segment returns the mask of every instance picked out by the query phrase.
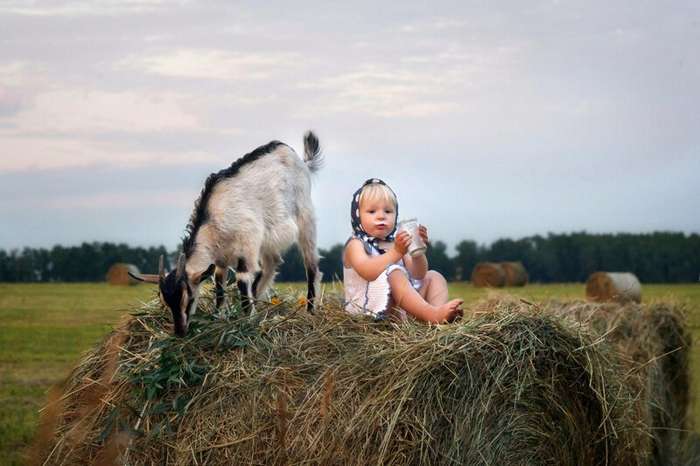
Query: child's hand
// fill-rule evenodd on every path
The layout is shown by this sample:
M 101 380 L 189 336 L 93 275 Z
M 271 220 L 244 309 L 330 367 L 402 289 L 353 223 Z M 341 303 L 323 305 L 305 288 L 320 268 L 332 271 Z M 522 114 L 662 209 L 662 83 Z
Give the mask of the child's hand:
M 411 238 L 410 234 L 406 231 L 402 231 L 397 234 L 394 244 L 394 249 L 402 256 L 406 255 L 409 247 L 411 243 Z
M 418 232 L 418 233 L 424 244 L 428 245 L 429 243 L 427 227 L 423 225 L 419 225 Z

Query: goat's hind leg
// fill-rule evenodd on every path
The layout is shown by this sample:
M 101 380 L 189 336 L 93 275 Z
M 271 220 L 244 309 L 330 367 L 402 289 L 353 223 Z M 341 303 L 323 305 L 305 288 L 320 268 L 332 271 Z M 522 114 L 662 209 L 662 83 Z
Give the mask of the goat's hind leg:
M 262 272 L 259 272 L 256 276 L 253 285 L 253 294 L 256 299 L 263 295 L 267 290 L 273 281 L 277 268 L 283 261 L 279 254 L 263 254 L 262 259 Z
M 314 217 L 312 212 L 306 210 L 298 217 L 299 225 L 299 244 L 303 257 L 306 270 L 307 280 L 307 311 L 312 313 L 316 304 L 316 298 L 320 289 L 320 284 L 322 276 L 319 270 L 319 258 L 316 246 L 316 226 Z

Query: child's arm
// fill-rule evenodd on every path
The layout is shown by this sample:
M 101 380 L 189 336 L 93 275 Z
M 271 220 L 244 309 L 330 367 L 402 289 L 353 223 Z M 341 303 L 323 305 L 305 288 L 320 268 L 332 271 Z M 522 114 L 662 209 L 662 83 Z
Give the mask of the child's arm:
M 344 253 L 345 257 L 345 261 L 351 267 L 364 279 L 368 281 L 374 281 L 390 265 L 401 259 L 407 252 L 410 241 L 410 235 L 406 232 L 401 232 L 397 236 L 392 248 L 385 253 L 377 256 L 369 256 L 366 252 L 362 243 L 359 239 L 354 239 L 349 242 Z
M 404 262 L 409 273 L 411 277 L 419 280 L 424 278 L 427 273 L 428 269 L 428 263 L 427 258 L 425 254 L 421 254 L 415 257 L 408 255 L 404 256 Z

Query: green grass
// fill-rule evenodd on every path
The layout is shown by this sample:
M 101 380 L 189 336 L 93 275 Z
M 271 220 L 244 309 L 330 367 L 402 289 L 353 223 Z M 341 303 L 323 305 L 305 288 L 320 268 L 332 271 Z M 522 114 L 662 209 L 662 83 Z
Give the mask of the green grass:
M 31 441 L 38 418 L 38 411 L 44 402 L 48 388 L 63 379 L 82 353 L 88 350 L 106 334 L 121 317 L 144 301 L 154 298 L 154 288 L 148 286 L 126 287 L 115 287 L 104 284 L 0 284 L 0 464 L 21 464 L 22 449 Z M 643 300 L 671 299 L 687 302 L 691 308 L 690 324 L 695 340 L 700 333 L 700 284 L 686 285 L 643 285 Z M 535 285 L 522 288 L 511 288 L 504 291 L 532 301 L 553 298 L 570 299 L 584 297 L 584 286 L 580 284 Z M 469 283 L 455 283 L 450 285 L 450 296 L 463 298 L 467 303 L 488 295 L 489 290 L 473 288 Z M 279 290 L 304 294 L 305 284 L 285 284 L 277 286 Z M 700 370 L 700 350 L 693 348 L 693 374 Z M 340 291 L 338 284 L 326 287 L 327 291 Z M 700 410 L 694 409 L 694 418 L 700 421 Z
M 140 300 L 150 299 L 154 290 L 145 286 L 135 287 L 114 287 L 103 284 L 16 284 L 0 284 L 0 464 L 21 464 L 21 451 L 31 439 L 38 420 L 38 411 L 44 402 L 47 389 L 64 378 L 83 352 L 89 349 L 106 334 L 119 319 Z

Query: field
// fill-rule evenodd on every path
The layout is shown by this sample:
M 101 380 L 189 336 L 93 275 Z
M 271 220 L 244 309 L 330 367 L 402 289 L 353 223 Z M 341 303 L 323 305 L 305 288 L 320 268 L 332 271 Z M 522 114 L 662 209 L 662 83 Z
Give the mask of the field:
M 154 289 L 148 286 L 128 287 L 114 287 L 104 284 L 0 284 L 0 464 L 20 464 L 21 450 L 30 442 L 47 389 L 65 376 L 80 355 L 106 334 L 122 315 L 139 306 L 139 302 L 154 298 Z M 700 334 L 700 284 L 687 285 L 644 285 L 643 300 L 670 299 L 689 303 L 689 322 L 695 340 Z M 556 284 L 552 285 L 530 285 L 524 288 L 505 290 L 530 301 L 557 298 L 566 299 L 583 298 L 583 284 Z M 455 283 L 450 286 L 451 296 L 460 297 L 469 303 L 487 295 L 487 290 L 473 288 L 469 283 Z M 693 373 L 700 371 L 700 350 L 693 348 Z M 277 285 L 280 291 L 302 292 L 303 286 L 295 285 Z M 700 421 L 700 410 L 695 406 L 694 419 Z M 332 285 L 325 290 L 332 291 Z

